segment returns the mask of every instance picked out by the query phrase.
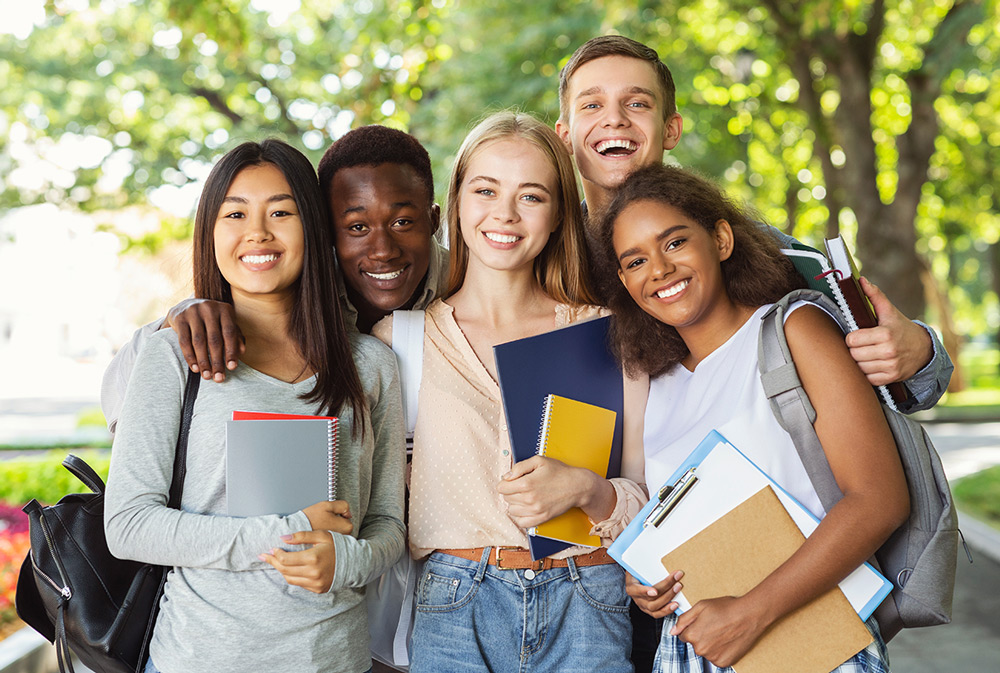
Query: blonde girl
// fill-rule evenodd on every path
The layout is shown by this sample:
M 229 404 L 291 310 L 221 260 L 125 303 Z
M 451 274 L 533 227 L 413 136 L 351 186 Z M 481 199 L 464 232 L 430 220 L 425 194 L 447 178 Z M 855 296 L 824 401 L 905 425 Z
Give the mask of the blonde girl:
M 597 534 L 609 539 L 621 525 L 626 507 L 644 499 L 634 482 L 627 479 L 609 480 L 545 457 L 513 463 L 492 350 L 493 345 L 545 332 L 597 314 L 582 265 L 586 257 L 580 202 L 568 154 L 553 130 L 525 114 L 499 113 L 474 127 L 460 148 L 448 186 L 447 220 L 450 234 L 451 272 L 448 294 L 426 310 L 423 370 L 415 435 L 409 508 L 409 543 L 414 558 L 427 560 L 418 588 L 411 671 L 629 671 L 630 627 L 622 572 L 601 548 L 574 548 L 537 562 L 530 561 L 525 530 L 577 505 L 596 523 Z M 389 342 L 391 325 L 384 320 L 373 333 Z

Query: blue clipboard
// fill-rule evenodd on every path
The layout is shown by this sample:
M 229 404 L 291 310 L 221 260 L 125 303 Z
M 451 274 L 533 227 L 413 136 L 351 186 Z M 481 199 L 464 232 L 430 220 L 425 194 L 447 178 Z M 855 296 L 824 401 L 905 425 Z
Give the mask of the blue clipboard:
M 610 555 L 631 574 L 644 584 L 651 585 L 665 577 L 667 572 L 657 560 L 714 521 L 757 490 L 757 486 L 771 486 L 792 518 L 807 537 L 818 524 L 818 519 L 718 432 L 713 430 L 702 440 L 609 548 Z M 839 584 L 861 619 L 867 619 L 892 589 L 892 584 L 869 564 L 865 563 Z M 710 488 L 691 498 L 687 510 L 676 501 L 671 503 L 671 495 L 676 496 L 683 479 L 690 479 L 692 474 L 704 477 Z M 725 492 L 725 498 L 711 497 L 713 503 L 729 498 L 733 501 L 718 504 L 718 511 L 712 512 L 694 500 Z M 727 466 L 743 471 L 736 484 L 726 481 L 719 471 Z M 677 509 L 663 515 L 664 508 Z

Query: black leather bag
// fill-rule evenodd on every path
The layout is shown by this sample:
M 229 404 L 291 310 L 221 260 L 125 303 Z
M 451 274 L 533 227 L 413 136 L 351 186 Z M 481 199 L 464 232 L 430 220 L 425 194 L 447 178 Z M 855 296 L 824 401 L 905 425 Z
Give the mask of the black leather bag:
M 145 666 L 160 598 L 170 568 L 116 558 L 109 552 L 104 531 L 104 482 L 86 462 L 70 454 L 62 464 L 91 489 L 90 493 L 67 495 L 53 506 L 43 506 L 34 499 L 22 508 L 29 516 L 31 549 L 20 570 L 15 601 L 18 617 L 55 644 L 60 671 L 73 673 L 69 649 L 88 667 L 97 673 L 118 673 L 141 672 Z M 178 509 L 182 496 L 189 428 L 201 377 L 189 371 L 177 444 L 168 507 Z

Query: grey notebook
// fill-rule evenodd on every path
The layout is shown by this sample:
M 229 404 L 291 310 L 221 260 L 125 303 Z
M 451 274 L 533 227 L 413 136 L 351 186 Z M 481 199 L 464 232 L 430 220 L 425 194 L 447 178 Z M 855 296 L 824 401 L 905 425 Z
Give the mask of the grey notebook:
M 283 420 L 245 420 L 227 421 L 227 506 L 229 515 L 243 517 L 270 514 L 288 515 L 318 502 L 336 499 L 336 461 L 337 419 Z

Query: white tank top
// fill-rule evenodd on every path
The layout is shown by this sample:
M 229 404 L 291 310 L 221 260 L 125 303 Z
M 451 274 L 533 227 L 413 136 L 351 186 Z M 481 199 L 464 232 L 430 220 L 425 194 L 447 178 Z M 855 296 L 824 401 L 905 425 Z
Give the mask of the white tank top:
M 651 380 L 644 422 L 645 477 L 650 492 L 656 491 L 711 430 L 717 430 L 816 516 L 822 518 L 825 511 L 809 479 L 788 433 L 779 425 L 772 412 L 760 381 L 757 352 L 761 316 L 771 307 L 767 305 L 759 308 L 733 336 L 698 364 L 693 373 L 680 365 L 660 377 Z M 785 319 L 796 308 L 805 304 L 797 303 L 786 312 Z

